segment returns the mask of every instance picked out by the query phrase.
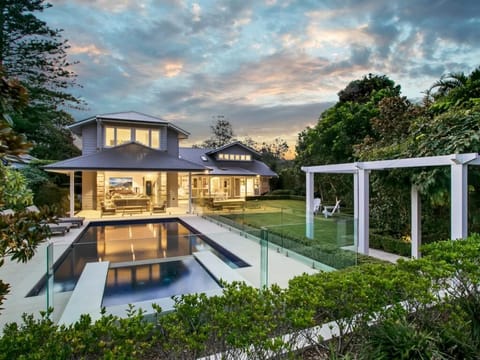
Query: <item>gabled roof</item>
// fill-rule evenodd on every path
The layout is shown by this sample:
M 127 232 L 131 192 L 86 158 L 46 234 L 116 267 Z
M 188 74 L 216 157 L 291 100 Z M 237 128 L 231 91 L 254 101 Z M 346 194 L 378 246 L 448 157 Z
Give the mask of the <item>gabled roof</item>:
M 106 121 L 123 122 L 128 123 L 143 124 L 152 125 L 150 124 L 163 125 L 169 127 L 176 131 L 186 139 L 190 134 L 190 133 L 174 125 L 168 121 L 163 119 L 138 112 L 134 111 L 129 111 L 127 112 L 122 112 L 102 114 L 96 115 L 79 121 L 69 126 L 70 130 L 78 135 L 81 135 L 81 128 L 86 125 L 99 120 Z
M 270 169 L 266 164 L 258 160 L 254 159 L 251 161 L 217 161 L 212 154 L 216 153 L 218 149 L 192 148 L 179 148 L 179 154 L 181 158 L 190 162 L 205 166 L 210 169 L 209 175 L 227 175 L 250 176 L 254 176 L 258 175 L 263 176 L 277 176 L 277 174 Z
M 219 148 L 211 149 L 207 152 L 205 153 L 208 155 L 212 155 L 219 152 L 223 151 L 226 149 L 239 146 L 243 148 L 247 151 L 258 157 L 262 155 L 261 154 L 255 150 L 249 147 L 238 141 L 233 142 L 220 147 Z
M 164 151 L 156 150 L 135 142 L 130 142 L 98 152 L 61 161 L 42 167 L 48 171 L 60 172 L 64 171 L 99 170 L 143 171 L 195 171 L 195 172 L 208 170 L 207 167 L 176 157 L 170 155 Z

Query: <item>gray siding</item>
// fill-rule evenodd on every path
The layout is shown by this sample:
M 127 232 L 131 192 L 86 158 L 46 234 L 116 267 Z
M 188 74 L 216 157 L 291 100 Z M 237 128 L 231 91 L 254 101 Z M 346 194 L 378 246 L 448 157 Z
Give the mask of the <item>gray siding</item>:
M 92 125 L 84 126 L 82 129 L 82 155 L 86 155 L 97 152 L 97 129 L 96 124 L 90 124 Z
M 165 126 L 160 128 L 160 149 L 164 151 L 166 151 L 168 150 L 167 143 L 168 145 L 167 132 L 167 126 L 166 128 Z
M 170 129 L 168 129 L 167 136 L 167 152 L 171 155 L 177 157 L 178 157 L 179 153 L 179 147 L 178 134 L 177 132 Z

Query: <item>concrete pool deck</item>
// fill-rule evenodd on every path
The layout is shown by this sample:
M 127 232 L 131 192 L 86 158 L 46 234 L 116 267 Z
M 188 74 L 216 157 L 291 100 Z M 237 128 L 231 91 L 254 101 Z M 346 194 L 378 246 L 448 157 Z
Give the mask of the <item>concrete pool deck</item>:
M 35 256 L 26 263 L 16 263 L 6 259 L 5 263 L 0 269 L 0 279 L 10 284 L 10 292 L 6 297 L 0 312 L 0 333 L 5 324 L 12 322 L 21 323 L 22 313 L 32 313 L 36 317 L 40 317 L 40 311 L 46 311 L 46 295 L 26 297 L 27 293 L 34 287 L 46 272 L 46 251 L 48 243 L 40 245 Z M 160 216 L 157 214 L 153 216 L 133 216 L 114 218 L 88 219 L 92 220 L 129 220 L 149 218 L 179 218 L 213 240 L 251 265 L 250 267 L 231 269 L 237 274 L 228 277 L 232 280 L 244 279 L 250 284 L 256 287 L 261 287 L 260 262 L 260 246 L 258 242 L 247 238 L 196 215 L 176 215 L 172 214 Z M 277 284 L 282 287 L 287 287 L 290 279 L 304 273 L 313 274 L 319 271 L 292 258 L 278 252 L 273 249 L 268 249 L 268 285 Z M 84 230 L 90 222 L 86 220 L 84 226 L 78 229 L 73 228 L 65 236 L 54 236 L 48 241 L 54 244 L 54 262 L 62 255 Z M 52 316 L 53 321 L 58 322 L 72 296 L 73 291 L 63 293 L 55 293 L 53 303 L 55 310 Z M 212 273 L 218 273 L 222 271 L 210 256 L 203 256 L 207 268 L 209 261 L 212 265 Z M 124 306 L 118 306 L 106 311 L 121 316 L 128 307 Z M 167 299 L 158 303 L 164 309 L 172 304 L 172 299 Z M 149 301 L 144 303 L 137 303 L 136 306 L 147 307 L 151 310 L 151 303 L 156 301 Z M 66 323 L 73 319 L 65 314 Z M 378 257 L 386 256 L 381 253 L 375 253 Z

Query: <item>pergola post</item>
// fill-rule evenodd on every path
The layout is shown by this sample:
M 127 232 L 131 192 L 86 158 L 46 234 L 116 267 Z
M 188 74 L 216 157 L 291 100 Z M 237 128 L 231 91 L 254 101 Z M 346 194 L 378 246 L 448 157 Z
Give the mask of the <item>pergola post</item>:
M 313 213 L 314 207 L 314 173 L 306 171 L 306 237 L 313 239 L 314 235 L 314 221 L 313 223 L 314 217 Z
M 421 241 L 421 202 L 417 186 L 412 185 L 411 190 L 411 257 L 416 259 L 421 257 L 420 251 Z
M 462 239 L 468 236 L 467 220 L 468 216 L 468 164 L 454 163 L 451 166 L 451 239 Z
M 74 214 L 75 208 L 75 203 L 74 184 L 75 172 L 73 171 L 71 172 L 69 172 L 69 179 L 70 187 L 69 185 L 70 195 L 69 193 L 70 199 L 70 212 L 69 216 L 72 217 L 76 214 Z
M 369 171 L 364 169 L 359 168 L 358 171 L 358 252 L 363 254 L 368 255 L 369 251 Z
M 353 173 L 353 188 L 354 192 L 353 197 L 354 195 L 353 202 L 353 216 L 354 222 L 353 226 L 354 230 L 353 233 L 355 250 L 356 248 L 358 252 L 358 232 L 359 210 L 359 193 L 358 172 Z

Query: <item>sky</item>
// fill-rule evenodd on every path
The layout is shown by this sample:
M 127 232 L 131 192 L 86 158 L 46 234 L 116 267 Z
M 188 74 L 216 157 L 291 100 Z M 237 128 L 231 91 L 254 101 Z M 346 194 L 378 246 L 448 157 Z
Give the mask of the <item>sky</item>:
M 351 82 L 368 74 L 386 75 L 402 87 L 402 94 L 413 100 L 421 100 L 424 91 L 444 74 L 455 72 L 469 73 L 480 64 L 480 0 L 231 0 L 223 1 L 199 0 L 49 0 L 53 6 L 39 15 L 50 27 L 63 29 L 63 36 L 70 42 L 69 60 L 79 62 L 71 68 L 78 74 L 77 82 L 82 86 L 71 91 L 87 103 L 85 111 L 70 111 L 77 121 L 98 114 L 128 111 L 136 111 L 166 119 L 192 134 L 182 145 L 198 144 L 212 135 L 210 127 L 220 115 L 230 122 L 237 138 L 249 137 L 256 141 L 268 142 L 277 137 L 286 140 L 293 149 L 299 132 L 316 124 L 321 113 L 338 100 L 337 93 Z

